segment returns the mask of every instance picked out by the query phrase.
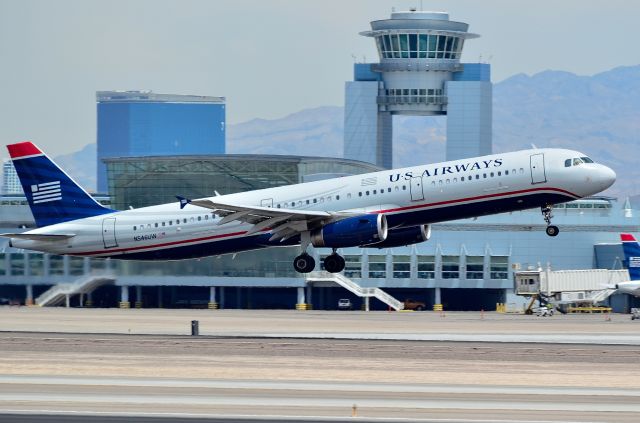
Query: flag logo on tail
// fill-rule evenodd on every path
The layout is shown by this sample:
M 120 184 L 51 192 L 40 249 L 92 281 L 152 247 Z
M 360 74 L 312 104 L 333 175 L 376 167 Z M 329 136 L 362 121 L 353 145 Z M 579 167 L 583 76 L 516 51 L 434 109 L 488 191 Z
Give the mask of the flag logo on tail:
M 31 185 L 32 196 L 34 204 L 42 203 L 60 200 L 62 199 L 60 184 L 60 181 L 53 181 L 55 182 L 40 183 L 42 184 Z

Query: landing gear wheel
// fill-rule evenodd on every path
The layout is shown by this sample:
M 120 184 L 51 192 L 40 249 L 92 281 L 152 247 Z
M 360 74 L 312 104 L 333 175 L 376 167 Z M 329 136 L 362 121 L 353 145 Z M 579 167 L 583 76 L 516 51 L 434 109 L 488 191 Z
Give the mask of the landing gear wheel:
M 559 231 L 558 227 L 551 224 L 551 220 L 553 216 L 552 211 L 552 204 L 548 204 L 540 208 L 544 220 L 547 224 L 546 232 L 548 236 L 554 237 L 558 235 Z
M 337 273 L 342 271 L 345 267 L 345 259 L 338 254 L 334 253 L 324 258 L 324 262 L 323 260 L 325 270 L 330 273 Z
M 299 273 L 309 273 L 313 271 L 315 267 L 315 261 L 313 257 L 306 253 L 304 253 L 294 258 L 294 269 Z
M 558 227 L 553 225 L 549 225 L 546 229 L 546 234 L 549 236 L 553 237 L 557 236 L 559 232 L 559 228 Z

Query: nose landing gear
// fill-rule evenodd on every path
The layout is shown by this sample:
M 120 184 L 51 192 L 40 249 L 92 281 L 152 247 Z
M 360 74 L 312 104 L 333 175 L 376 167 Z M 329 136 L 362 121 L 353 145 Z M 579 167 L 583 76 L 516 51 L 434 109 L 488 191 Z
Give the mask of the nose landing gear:
M 551 220 L 553 216 L 552 211 L 552 204 L 548 204 L 540 208 L 544 219 L 547 224 L 546 231 L 545 229 L 547 235 L 553 237 L 557 236 L 559 232 L 559 228 L 555 225 L 551 225 Z

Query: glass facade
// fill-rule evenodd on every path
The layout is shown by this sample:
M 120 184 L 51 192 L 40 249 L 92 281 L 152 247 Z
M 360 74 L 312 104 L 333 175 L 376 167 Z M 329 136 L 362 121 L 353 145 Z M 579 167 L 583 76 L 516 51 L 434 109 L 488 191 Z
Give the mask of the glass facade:
M 275 187 L 299 183 L 308 180 L 317 180 L 332 177 L 365 173 L 379 170 L 379 168 L 365 163 L 340 159 L 307 158 L 289 156 L 214 155 L 210 156 L 116 158 L 106 160 L 111 196 L 111 207 L 120 210 L 167 203 L 176 201 L 175 195 L 193 198 L 211 197 L 216 191 L 222 194 L 227 194 Z
M 413 58 L 436 59 L 449 59 L 460 60 L 464 39 L 456 36 L 418 33 L 391 33 L 377 36 L 376 41 L 380 57 L 384 59 L 406 59 Z

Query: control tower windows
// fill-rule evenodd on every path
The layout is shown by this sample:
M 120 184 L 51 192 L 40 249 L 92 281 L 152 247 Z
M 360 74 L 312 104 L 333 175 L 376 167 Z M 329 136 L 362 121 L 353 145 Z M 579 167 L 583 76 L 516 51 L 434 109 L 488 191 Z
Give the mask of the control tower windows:
M 400 34 L 399 37 L 400 47 L 401 57 L 404 58 L 408 58 L 409 56 L 408 39 L 408 35 L 406 34 Z
M 381 57 L 386 59 L 395 58 L 425 58 L 460 59 L 463 43 L 463 39 L 454 36 L 442 35 L 418 34 L 386 34 L 377 37 L 377 44 Z

